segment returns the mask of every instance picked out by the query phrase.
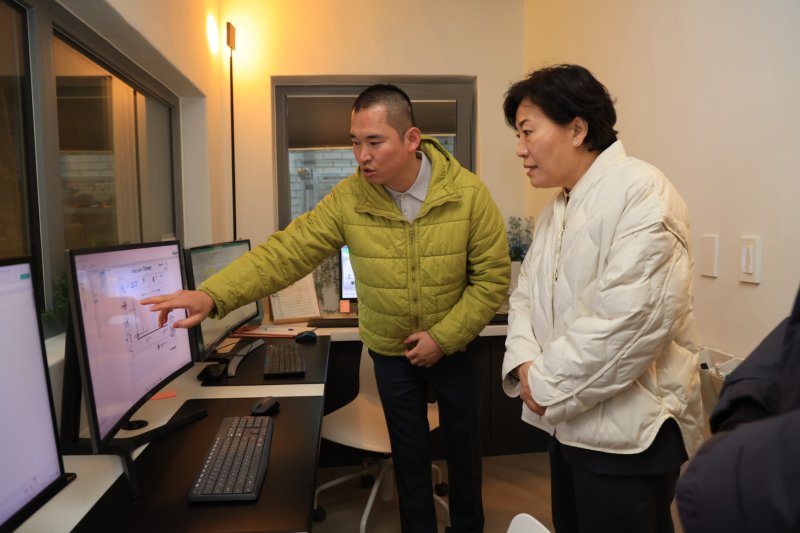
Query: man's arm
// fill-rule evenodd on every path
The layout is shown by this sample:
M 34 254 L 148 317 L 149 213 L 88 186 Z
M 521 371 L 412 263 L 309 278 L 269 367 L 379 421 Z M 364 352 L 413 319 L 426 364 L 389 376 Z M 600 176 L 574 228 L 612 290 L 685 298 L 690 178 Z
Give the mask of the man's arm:
M 197 291 L 179 291 L 173 294 L 142 300 L 143 305 L 153 305 L 151 310 L 160 312 L 159 321 L 165 321 L 169 311 L 176 308 L 188 309 L 188 318 L 175 323 L 176 327 L 190 327 L 198 324 L 208 316 L 215 318 L 223 317 L 239 307 L 285 288 L 309 273 L 325 258 L 332 254 L 344 244 L 341 211 L 335 189 L 311 210 L 296 219 L 284 230 L 274 233 L 263 243 L 250 252 L 240 257 L 202 283 Z

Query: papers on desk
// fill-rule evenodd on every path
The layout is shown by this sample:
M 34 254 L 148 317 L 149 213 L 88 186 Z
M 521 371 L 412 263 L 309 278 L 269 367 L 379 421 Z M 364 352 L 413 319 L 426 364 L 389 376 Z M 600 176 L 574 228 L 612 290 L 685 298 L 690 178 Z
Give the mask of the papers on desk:
M 311 318 L 315 318 L 320 315 L 320 311 L 312 273 L 292 285 L 270 296 L 269 298 L 272 321 L 277 324 L 304 322 Z

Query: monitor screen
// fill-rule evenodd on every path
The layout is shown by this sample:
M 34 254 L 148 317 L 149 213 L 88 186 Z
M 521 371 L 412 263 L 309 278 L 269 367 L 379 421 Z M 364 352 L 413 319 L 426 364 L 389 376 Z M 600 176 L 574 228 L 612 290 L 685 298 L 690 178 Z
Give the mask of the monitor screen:
M 158 315 L 139 303 L 143 298 L 175 292 L 184 288 L 181 264 L 181 251 L 177 241 L 121 246 L 101 250 L 91 249 L 68 252 L 70 294 L 77 352 L 93 448 L 98 451 L 145 401 L 164 384 L 193 364 L 188 330 L 170 327 L 173 322 L 187 316 L 185 310 L 172 310 L 164 327 L 158 326 Z
M 340 269 L 340 300 L 347 300 L 356 301 L 357 299 L 355 276 L 350 260 L 349 247 L 345 246 L 340 249 L 340 259 L 339 263 Z
M 208 278 L 250 250 L 250 240 L 240 240 L 236 241 L 191 248 L 186 250 L 186 265 L 189 284 L 189 289 L 195 289 Z M 254 302 L 236 309 L 221 319 L 207 319 L 202 322 L 196 334 L 198 345 L 198 360 L 205 360 L 227 336 L 244 324 L 260 316 L 260 309 L 258 303 Z
M 63 477 L 63 466 L 57 443 L 55 420 L 49 394 L 49 386 L 46 362 L 40 331 L 29 262 L 0 262 L 0 338 L 3 344 L 0 359 L 3 369 L 0 373 L 0 427 L 4 428 L 0 441 L 0 530 L 12 529 L 39 507 L 55 492 L 53 488 Z

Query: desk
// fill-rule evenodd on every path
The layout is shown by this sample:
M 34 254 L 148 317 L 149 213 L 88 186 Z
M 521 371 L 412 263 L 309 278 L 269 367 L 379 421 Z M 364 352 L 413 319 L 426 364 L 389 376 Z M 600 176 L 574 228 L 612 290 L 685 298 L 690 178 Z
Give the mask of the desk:
M 264 385 L 279 385 L 287 382 L 304 383 L 325 383 L 327 374 L 328 354 L 331 340 L 330 336 L 319 335 L 314 343 L 295 343 L 294 339 L 276 338 L 264 338 L 265 344 L 257 348 L 243 358 L 238 366 L 235 377 L 231 378 L 225 376 L 218 380 L 202 385 L 206 387 Z M 268 344 L 281 344 L 283 343 L 293 343 L 298 345 L 300 353 L 306 361 L 306 371 L 304 376 L 294 378 L 278 377 L 264 378 L 263 371 Z
M 146 531 L 309 531 L 311 526 L 311 511 L 315 486 L 316 461 L 322 414 L 322 397 L 280 398 L 281 411 L 275 416 L 268 471 L 259 499 L 255 502 L 240 502 L 192 504 L 187 501 L 189 490 L 222 418 L 226 416 L 248 414 L 252 399 L 202 399 L 187 401 L 178 414 L 187 414 L 204 407 L 209 411 L 207 417 L 161 439 L 146 448 L 135 461 L 141 497 L 137 502 L 129 500 L 126 480 L 121 476 L 75 528 L 75 532 L 121 531 L 141 532 Z
M 92 508 L 115 483 L 125 483 L 125 479 L 120 477 L 123 471 L 120 458 L 108 455 L 64 456 L 65 471 L 77 473 L 77 478 L 19 527 L 18 532 L 65 532 L 73 530 Z M 242 398 L 242 402 L 248 407 L 255 398 L 271 395 L 282 399 L 282 415 L 284 399 L 288 399 L 289 410 L 294 411 L 292 398 L 308 398 L 313 401 L 308 416 L 310 421 L 316 423 L 317 436 L 321 419 L 321 408 L 318 413 L 314 405 L 321 405 L 325 387 L 324 383 L 301 384 L 287 380 L 285 384 L 226 387 L 202 387 L 196 377 L 205 365 L 198 363 L 166 386 L 163 390 L 175 392 L 175 397 L 148 401 L 137 411 L 135 418 L 148 419 L 150 428 L 165 424 L 187 400 L 202 399 Z M 198 431 L 212 419 L 209 417 L 179 430 L 176 435 Z M 155 453 L 168 436 L 135 450 L 134 456 L 137 460 L 150 446 Z M 192 453 L 205 454 L 212 439 L 208 437 L 197 441 Z M 307 514 L 310 518 L 313 495 L 313 478 L 312 485 L 306 498 Z M 307 457 L 308 467 L 313 471 L 316 467 L 316 452 L 313 457 Z M 149 428 L 135 432 L 120 431 L 119 438 L 134 436 Z M 268 472 L 260 501 L 265 498 L 270 472 Z M 172 511 L 168 508 L 161 508 L 156 512 L 159 516 Z M 270 465 L 279 460 L 271 452 Z M 188 506 L 188 491 L 182 503 Z M 276 432 L 273 437 L 273 447 L 278 437 Z M 145 474 L 137 469 L 140 478 Z M 291 459 L 284 462 L 291 467 Z M 117 525 L 109 530 L 117 530 Z

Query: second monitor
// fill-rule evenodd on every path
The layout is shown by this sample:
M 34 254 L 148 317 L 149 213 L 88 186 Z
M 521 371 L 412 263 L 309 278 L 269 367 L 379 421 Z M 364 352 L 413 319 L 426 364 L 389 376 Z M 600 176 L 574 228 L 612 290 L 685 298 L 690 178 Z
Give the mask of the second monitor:
M 190 248 L 185 250 L 187 275 L 189 288 L 194 290 L 208 278 L 250 250 L 250 240 L 238 240 Z M 260 304 L 256 302 L 241 307 L 233 311 L 221 319 L 205 319 L 196 331 L 198 350 L 198 360 L 202 361 L 207 359 L 227 336 L 249 322 L 259 322 L 262 315 Z

